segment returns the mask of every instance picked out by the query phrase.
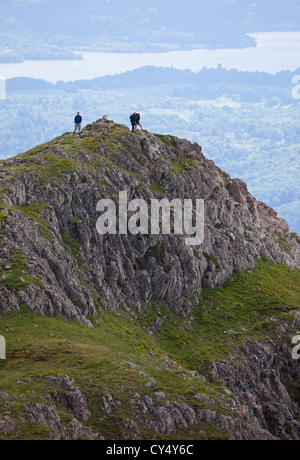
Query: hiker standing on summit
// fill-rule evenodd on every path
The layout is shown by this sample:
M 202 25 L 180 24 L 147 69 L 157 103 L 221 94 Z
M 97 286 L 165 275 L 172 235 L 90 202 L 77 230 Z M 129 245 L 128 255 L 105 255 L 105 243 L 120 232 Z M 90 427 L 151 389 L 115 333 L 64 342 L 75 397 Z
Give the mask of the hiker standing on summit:
M 132 127 L 132 131 L 134 131 L 136 126 L 136 114 L 137 116 L 136 112 L 133 112 L 133 114 L 131 114 L 130 119 Z
M 143 129 L 141 124 L 140 121 L 140 113 L 134 112 L 133 113 L 130 117 L 130 119 L 132 126 L 132 131 L 134 131 L 136 129 L 137 125 L 140 126 L 141 129 Z
M 140 126 L 141 130 L 143 129 L 141 124 L 140 121 L 140 113 L 137 113 L 136 116 L 136 127 L 137 125 Z
M 74 134 L 78 130 L 79 133 L 81 130 L 82 117 L 81 116 L 79 112 L 78 112 L 76 116 L 75 117 L 74 121 L 75 125 Z

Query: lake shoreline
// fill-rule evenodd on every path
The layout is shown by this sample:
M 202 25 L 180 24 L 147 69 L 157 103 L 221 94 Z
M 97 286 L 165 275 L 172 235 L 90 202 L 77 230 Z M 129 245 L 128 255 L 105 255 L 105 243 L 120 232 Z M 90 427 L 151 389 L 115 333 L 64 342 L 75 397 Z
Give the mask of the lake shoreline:
M 172 51 L 165 53 L 139 53 L 77 52 L 83 56 L 83 60 L 35 61 L 27 61 L 15 64 L 0 64 L 0 75 L 6 79 L 21 77 L 40 79 L 53 83 L 81 80 L 119 74 L 131 70 L 146 66 L 163 67 L 169 67 L 182 70 L 188 69 L 196 73 L 205 67 L 214 69 L 220 65 L 228 70 L 235 69 L 242 71 L 259 71 L 274 74 L 282 70 L 294 71 L 300 67 L 299 51 L 300 45 L 300 32 L 261 32 L 248 34 L 256 39 L 258 46 L 239 49 L 202 49 L 186 51 Z

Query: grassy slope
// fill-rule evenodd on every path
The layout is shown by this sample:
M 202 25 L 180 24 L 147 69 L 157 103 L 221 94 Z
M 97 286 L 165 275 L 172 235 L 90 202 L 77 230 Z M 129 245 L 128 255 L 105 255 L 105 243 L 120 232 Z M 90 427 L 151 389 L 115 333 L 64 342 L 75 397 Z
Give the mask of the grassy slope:
M 198 392 L 210 395 L 218 388 L 218 382 L 210 382 L 209 364 L 236 352 L 236 347 L 251 336 L 265 342 L 272 338 L 279 338 L 271 318 L 278 318 L 283 322 L 289 322 L 290 311 L 300 308 L 300 271 L 266 261 L 260 261 L 252 273 L 235 273 L 233 279 L 216 290 L 204 289 L 198 305 L 191 314 L 194 320 L 181 318 L 155 304 L 143 313 L 121 310 L 117 312 L 100 311 L 98 319 L 93 318 L 93 330 L 61 318 L 44 318 L 26 310 L 20 314 L 0 318 L 0 335 L 7 337 L 8 359 L 0 362 L 0 390 L 16 396 L 24 394 L 26 401 L 45 402 L 42 397 L 49 386 L 48 375 L 64 373 L 75 379 L 75 383 L 89 399 L 89 408 L 93 415 L 87 425 L 99 432 L 107 439 L 116 439 L 123 420 L 133 418 L 133 407 L 129 401 L 136 392 L 150 395 L 154 392 L 163 391 L 171 402 L 183 394 L 189 403 L 189 397 Z M 19 439 L 47 439 L 49 430 L 37 425 L 19 421 L 17 435 Z M 101 410 L 101 394 L 108 392 L 123 403 L 109 417 Z M 0 401 L 0 413 L 12 416 L 23 411 L 24 400 L 14 401 L 5 405 Z M 195 370 L 207 377 L 209 384 L 197 379 L 186 380 L 181 366 L 189 370 Z M 180 429 L 174 438 L 181 439 L 199 437 L 199 427 L 188 431 Z M 209 438 L 220 438 L 225 435 L 212 426 L 202 424 Z M 149 334 L 149 328 L 160 313 L 164 323 L 153 335 Z M 64 422 L 70 421 L 74 416 L 61 407 L 58 412 Z M 126 361 L 134 362 L 146 374 L 146 378 L 139 376 L 138 371 L 130 368 Z M 163 361 L 166 357 L 176 363 L 173 370 L 164 368 Z M 154 433 L 141 426 L 142 438 L 149 439 Z M 158 385 L 151 389 L 146 389 L 144 384 L 154 378 Z M 33 382 L 25 382 L 29 377 Z

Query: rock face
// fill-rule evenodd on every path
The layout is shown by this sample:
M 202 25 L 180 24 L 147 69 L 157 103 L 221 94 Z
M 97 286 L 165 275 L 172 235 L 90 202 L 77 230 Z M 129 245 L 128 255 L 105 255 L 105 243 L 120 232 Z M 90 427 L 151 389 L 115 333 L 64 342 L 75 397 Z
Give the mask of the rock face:
M 233 356 L 231 360 L 212 365 L 213 377 L 224 382 L 236 397 L 239 404 L 247 414 L 254 416 L 261 426 L 269 431 L 274 436 L 280 439 L 295 440 L 299 439 L 300 424 L 298 418 L 299 409 L 297 404 L 291 400 L 286 388 L 282 382 L 291 381 L 299 382 L 300 378 L 299 364 L 292 357 L 289 347 L 285 344 L 279 346 L 270 342 L 270 347 L 253 340 L 249 340 L 239 351 L 239 364 Z
M 36 340 L 24 346 L 20 337 L 12 353 L 17 359 L 32 359 L 39 367 L 14 382 L 30 384 L 26 395 L 13 396 L 0 381 L 0 437 L 16 437 L 23 424 L 33 424 L 42 435 L 57 440 L 89 439 L 100 440 L 110 435 L 112 423 L 116 439 L 139 440 L 147 433 L 153 439 L 162 439 L 183 431 L 196 438 L 259 439 L 299 439 L 299 397 L 292 397 L 299 388 L 300 376 L 296 361 L 291 358 L 290 339 L 300 328 L 298 305 L 285 304 L 286 297 L 273 300 L 282 306 L 282 321 L 265 315 L 275 328 L 275 341 L 262 332 L 258 340 L 255 329 L 251 339 L 242 319 L 237 333 L 235 318 L 229 323 L 230 314 L 223 313 L 223 303 L 212 312 L 213 302 L 203 312 L 216 320 L 220 309 L 221 324 L 229 324 L 226 334 L 235 354 L 213 363 L 219 357 L 209 359 L 210 372 L 202 376 L 202 369 L 183 369 L 174 356 L 164 355 L 158 339 L 161 328 L 168 326 L 166 314 L 176 318 L 176 327 L 182 323 L 175 338 L 181 347 L 181 330 L 193 337 L 195 333 L 200 349 L 204 342 L 198 331 L 193 330 L 193 307 L 198 304 L 202 287 L 215 288 L 231 278 L 235 270 L 251 271 L 259 259 L 263 258 L 300 269 L 300 237 L 289 233 L 288 225 L 271 208 L 253 198 L 244 182 L 230 177 L 204 156 L 199 145 L 169 136 L 151 135 L 144 131 L 131 132 L 127 127 L 115 124 L 104 117 L 77 135 L 66 134 L 51 142 L 3 163 L 0 172 L 0 315 L 20 314 L 26 308 L 44 316 L 58 316 L 92 326 L 89 316 L 95 317 L 105 309 L 102 316 L 122 317 L 125 310 L 137 329 L 140 325 L 157 346 L 155 353 L 139 337 L 134 346 L 129 342 L 121 359 L 113 341 L 113 363 L 97 372 L 88 381 L 83 370 L 96 369 L 101 361 L 97 353 L 84 369 L 81 357 L 71 362 L 71 373 L 80 367 L 79 378 L 60 368 L 61 362 L 43 374 L 39 369 L 43 348 L 35 354 Z M 99 235 L 96 225 L 100 215 L 97 211 L 98 200 L 107 199 L 118 205 L 119 192 L 126 192 L 129 200 L 141 199 L 148 204 L 153 199 L 203 199 L 205 207 L 204 240 L 201 246 L 186 245 L 186 235 L 170 234 L 134 234 Z M 141 350 L 147 364 L 150 356 L 156 358 L 153 376 L 140 364 L 131 361 L 135 355 L 127 356 L 130 347 Z M 161 374 L 175 371 L 176 384 L 184 380 L 189 385 L 179 393 L 162 385 Z M 105 369 L 114 372 L 112 382 L 101 384 Z M 55 346 L 74 357 L 63 341 L 56 339 Z M 36 401 L 31 390 L 34 381 L 41 392 Z M 148 326 L 137 322 L 150 311 Z M 246 340 L 233 341 L 243 330 L 247 332 Z M 131 330 L 124 327 L 121 337 L 125 341 Z M 111 334 L 119 334 L 119 329 L 109 323 Z M 77 324 L 76 328 L 92 334 L 97 329 L 88 330 Z M 120 383 L 116 379 L 120 369 L 125 376 Z M 153 301 L 160 306 L 154 317 Z M 219 336 L 215 342 L 219 348 L 223 343 Z M 87 356 L 89 348 L 84 346 L 83 356 Z M 285 314 L 289 310 L 289 321 Z
M 81 392 L 78 387 L 74 386 L 72 380 L 70 380 L 68 376 L 65 375 L 59 378 L 53 377 L 51 380 L 51 385 L 59 389 L 53 394 L 53 399 L 72 411 L 77 417 L 81 417 L 84 421 L 88 421 L 91 415 L 87 408 L 87 402 L 85 396 Z
M 151 135 L 145 132 L 130 132 L 128 128 L 115 124 L 104 117 L 76 136 L 65 135 L 44 146 L 5 162 L 0 171 L 1 237 L 0 261 L 3 284 L 0 294 L 0 310 L 5 313 L 19 312 L 21 304 L 44 315 L 61 314 L 89 325 L 88 316 L 97 314 L 97 308 L 117 309 L 120 304 L 128 303 L 142 310 L 154 300 L 158 300 L 177 313 L 186 316 L 193 305 L 192 293 L 200 293 L 202 285 L 212 288 L 225 282 L 235 270 L 252 270 L 256 260 L 263 257 L 295 267 L 300 267 L 300 251 L 299 236 L 290 237 L 287 223 L 278 217 L 274 211 L 250 195 L 244 182 L 238 179 L 233 179 L 204 157 L 200 146 L 177 138 Z M 95 208 L 100 199 L 107 198 L 117 201 L 119 191 L 127 191 L 129 200 L 141 198 L 148 202 L 152 199 L 205 199 L 205 238 L 202 246 L 193 247 L 185 245 L 185 237 L 178 235 L 99 235 L 95 224 L 99 216 Z M 17 276 L 17 282 L 11 282 Z
M 189 405 L 181 401 L 171 403 L 166 399 L 163 406 L 148 395 L 141 399 L 138 393 L 132 403 L 136 405 L 140 417 L 146 416 L 143 420 L 145 425 L 163 435 L 171 435 L 177 432 L 179 426 L 187 429 L 194 426 L 198 426 L 201 422 L 209 424 L 212 424 L 222 431 L 227 433 L 231 440 L 271 440 L 276 438 L 269 433 L 266 429 L 263 429 L 255 418 L 250 417 L 245 414 L 235 417 L 228 416 L 220 414 L 219 411 L 213 408 L 200 408 L 194 409 Z M 199 395 L 199 399 L 206 397 L 203 395 Z M 205 437 L 206 433 L 198 433 Z M 223 401 L 224 409 L 227 404 Z
M 24 408 L 26 416 L 30 421 L 37 424 L 50 429 L 50 438 L 54 440 L 79 440 L 81 437 L 89 440 L 103 440 L 103 437 L 99 434 L 92 431 L 90 427 L 84 426 L 75 418 L 65 426 L 61 422 L 60 418 L 54 406 L 34 403 L 29 403 L 24 405 Z M 1 424 L 0 429 L 1 431 Z
M 0 432 L 6 435 L 10 433 L 15 431 L 16 424 L 15 421 L 8 416 L 0 416 Z

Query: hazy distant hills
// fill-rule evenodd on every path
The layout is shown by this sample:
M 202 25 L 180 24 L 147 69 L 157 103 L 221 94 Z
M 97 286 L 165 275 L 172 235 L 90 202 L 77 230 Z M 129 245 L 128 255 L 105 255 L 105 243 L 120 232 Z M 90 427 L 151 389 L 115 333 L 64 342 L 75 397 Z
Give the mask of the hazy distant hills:
M 82 90 L 108 90 L 122 88 L 156 87 L 165 84 L 165 95 L 169 94 L 174 97 L 182 96 L 203 97 L 209 99 L 215 99 L 225 94 L 229 97 L 238 97 L 241 101 L 253 103 L 261 102 L 264 97 L 268 98 L 277 97 L 285 104 L 295 104 L 299 102 L 292 97 L 292 81 L 293 77 L 300 74 L 300 68 L 293 71 L 282 71 L 275 74 L 260 72 L 239 71 L 235 69 L 228 70 L 219 65 L 217 69 L 210 69 L 204 68 L 196 74 L 190 70 L 185 70 L 163 67 L 146 66 L 119 74 L 105 76 L 87 80 L 79 80 L 67 82 L 59 81 L 55 84 L 42 79 L 36 79 L 24 77 L 18 77 L 6 80 L 6 88 L 9 94 L 20 91 L 64 91 L 70 93 L 76 93 Z
M 246 33 L 258 31 L 289 31 L 300 30 L 300 14 L 298 1 L 290 0 L 283 2 L 276 0 L 266 0 L 254 3 L 250 0 L 209 0 L 187 0 L 183 2 L 168 0 L 144 0 L 142 4 L 129 0 L 125 2 L 121 0 L 91 0 L 85 2 L 66 0 L 34 0 L 2 0 L 0 7 L 1 38 L 0 43 L 0 61 L 19 60 L 25 57 L 28 50 L 28 43 L 24 46 L 23 40 L 30 41 L 31 58 L 38 59 L 44 56 L 49 60 L 56 55 L 61 56 L 66 49 L 79 49 L 105 51 L 160 51 L 206 47 L 214 48 L 255 46 L 255 42 Z M 65 58 L 74 58 L 74 55 L 66 55 Z M 14 38 L 18 38 L 18 43 L 14 43 Z
M 87 89 L 95 90 L 99 89 L 130 88 L 133 86 L 138 87 L 151 87 L 159 85 L 168 85 L 172 88 L 175 85 L 190 85 L 190 92 L 197 87 L 198 91 L 202 90 L 203 92 L 214 85 L 219 85 L 222 83 L 224 92 L 224 85 L 251 85 L 252 88 L 256 87 L 263 94 L 274 96 L 277 89 L 284 89 L 285 92 L 292 87 L 292 78 L 300 73 L 300 67 L 294 71 L 284 70 L 275 74 L 271 74 L 264 72 L 257 72 L 239 71 L 235 69 L 227 70 L 220 65 L 215 69 L 209 69 L 205 68 L 195 73 L 188 69 L 184 70 L 176 69 L 169 67 L 162 67 L 146 66 L 118 74 L 95 78 L 88 80 L 79 80 L 67 82 L 59 81 L 54 84 L 45 80 L 23 77 L 19 77 L 8 79 L 6 83 L 7 92 L 22 91 L 34 91 L 41 90 L 66 91 L 72 93 Z M 290 103 L 294 102 L 292 96 L 290 90 Z M 213 98 L 217 97 L 215 93 Z

